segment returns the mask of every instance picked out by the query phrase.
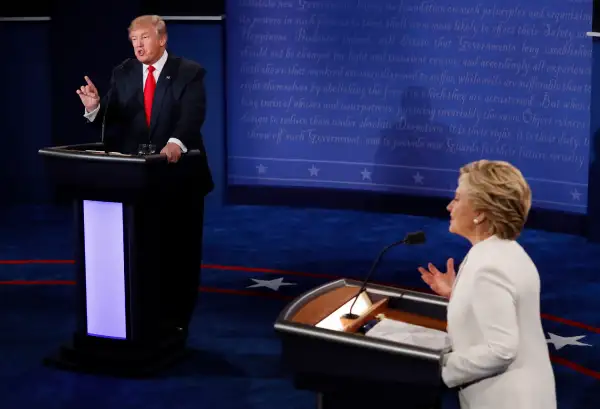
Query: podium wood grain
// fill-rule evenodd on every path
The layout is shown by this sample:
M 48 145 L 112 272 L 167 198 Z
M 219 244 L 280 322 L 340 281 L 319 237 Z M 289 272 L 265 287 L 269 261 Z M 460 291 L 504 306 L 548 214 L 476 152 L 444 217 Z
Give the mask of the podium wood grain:
M 308 302 L 300 309 L 296 312 L 291 321 L 308 325 L 316 325 L 354 297 L 355 297 L 358 291 L 358 287 L 348 286 L 346 287 L 339 287 L 318 296 Z M 384 297 L 375 303 L 364 313 L 359 318 L 352 320 L 342 318 L 341 320 L 344 326 L 344 332 L 354 333 L 363 325 L 370 320 L 375 318 L 379 314 L 384 314 L 387 319 L 391 319 L 442 331 L 446 331 L 446 321 L 432 318 L 416 314 L 394 309 L 388 307 L 388 298 Z
M 356 296 L 358 289 L 357 287 L 350 286 L 339 287 L 320 295 L 307 303 L 295 314 L 291 321 L 293 322 L 311 325 L 315 325 L 334 312 L 351 299 Z

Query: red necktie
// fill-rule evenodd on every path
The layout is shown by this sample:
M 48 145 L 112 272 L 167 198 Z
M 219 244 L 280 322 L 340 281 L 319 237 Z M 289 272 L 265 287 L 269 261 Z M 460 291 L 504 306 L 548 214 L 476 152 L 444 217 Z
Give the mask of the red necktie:
M 155 69 L 153 66 L 148 66 L 148 73 L 145 84 L 144 91 L 144 101 L 146 117 L 147 123 L 150 127 L 152 107 L 153 98 L 156 86 L 156 82 L 153 73 Z

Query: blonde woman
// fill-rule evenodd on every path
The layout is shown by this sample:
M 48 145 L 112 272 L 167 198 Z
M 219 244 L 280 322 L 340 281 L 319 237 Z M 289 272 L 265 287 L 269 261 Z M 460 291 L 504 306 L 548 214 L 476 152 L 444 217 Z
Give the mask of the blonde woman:
M 445 355 L 442 370 L 442 381 L 450 388 L 457 388 L 461 408 L 514 409 L 556 409 L 555 380 L 540 316 L 540 279 L 536 266 L 525 251 L 516 241 L 522 231 L 531 206 L 531 190 L 520 171 L 507 162 L 482 160 L 465 165 L 460 171 L 459 181 L 455 196 L 447 208 L 450 213 L 450 231 L 467 239 L 472 246 L 456 274 L 452 259 L 448 260 L 447 273 L 442 273 L 430 263 L 427 269 L 419 267 L 422 278 L 436 293 L 449 298 L 447 315 L 448 333 L 452 341 L 452 351 Z

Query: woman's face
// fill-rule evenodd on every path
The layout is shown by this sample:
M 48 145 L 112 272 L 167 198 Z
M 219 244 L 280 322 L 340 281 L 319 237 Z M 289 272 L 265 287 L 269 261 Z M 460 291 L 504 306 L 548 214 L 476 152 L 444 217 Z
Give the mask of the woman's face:
M 454 199 L 448 204 L 447 209 L 450 213 L 450 221 L 449 232 L 460 235 L 472 241 L 474 238 L 476 231 L 477 225 L 483 221 L 480 214 L 474 210 L 470 200 L 469 199 L 467 189 L 465 184 L 459 181 L 459 185 L 456 190 Z

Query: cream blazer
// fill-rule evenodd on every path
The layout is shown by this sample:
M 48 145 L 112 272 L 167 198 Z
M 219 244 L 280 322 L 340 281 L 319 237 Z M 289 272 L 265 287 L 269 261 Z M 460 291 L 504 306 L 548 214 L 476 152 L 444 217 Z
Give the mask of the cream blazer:
M 452 350 L 444 358 L 442 369 L 442 379 L 449 388 L 458 387 L 459 398 L 462 409 L 557 409 L 554 373 L 550 362 L 548 346 L 542 327 L 540 313 L 540 278 L 536 267 L 526 252 L 516 241 L 504 240 L 494 236 L 473 246 L 460 266 L 448 306 L 447 315 L 448 331 L 452 344 Z

